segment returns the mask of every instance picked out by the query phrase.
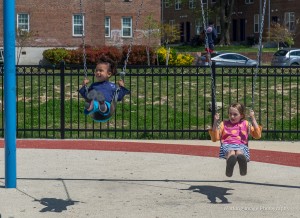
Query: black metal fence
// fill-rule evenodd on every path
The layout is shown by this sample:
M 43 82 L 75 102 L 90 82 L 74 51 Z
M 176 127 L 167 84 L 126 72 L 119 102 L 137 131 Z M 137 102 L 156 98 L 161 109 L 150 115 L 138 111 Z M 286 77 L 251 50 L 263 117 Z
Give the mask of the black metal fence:
M 140 66 L 136 67 L 128 66 L 125 78 L 125 86 L 132 91 L 124 100 L 117 105 L 117 111 L 108 123 L 95 123 L 91 118 L 83 114 L 84 101 L 79 95 L 77 91 L 81 85 L 84 75 L 82 66 L 68 66 L 62 63 L 59 67 L 23 66 L 17 66 L 17 138 L 73 138 L 138 139 L 210 139 L 206 131 L 211 125 L 212 121 L 211 102 L 214 95 L 222 120 L 227 118 L 227 109 L 230 103 L 238 101 L 244 104 L 249 108 L 253 106 L 258 121 L 263 127 L 263 139 L 274 140 L 299 140 L 299 120 L 300 116 L 299 109 L 299 68 L 283 68 L 261 67 L 259 69 L 242 67 L 223 67 L 213 68 L 190 66 L 192 67 Z M 0 119 L 0 135 L 4 136 L 4 108 L 2 103 L 2 111 Z M 94 66 L 88 66 L 88 76 L 92 80 Z M 2 83 L 0 94 L 2 102 L 4 88 Z M 215 87 L 215 95 L 212 94 L 212 87 Z M 257 72 L 257 80 L 254 79 Z M 115 81 L 119 79 L 116 75 Z

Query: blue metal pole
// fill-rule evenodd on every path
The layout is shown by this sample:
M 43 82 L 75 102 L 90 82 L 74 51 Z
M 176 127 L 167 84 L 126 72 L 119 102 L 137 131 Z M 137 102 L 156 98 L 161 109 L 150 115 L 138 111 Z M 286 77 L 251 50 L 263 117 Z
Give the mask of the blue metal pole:
M 4 53 L 4 102 L 5 110 L 4 108 L 5 118 L 4 128 L 5 132 L 5 188 L 16 188 L 16 79 L 15 40 L 16 36 L 15 23 L 15 0 L 3 0 L 3 19 Z

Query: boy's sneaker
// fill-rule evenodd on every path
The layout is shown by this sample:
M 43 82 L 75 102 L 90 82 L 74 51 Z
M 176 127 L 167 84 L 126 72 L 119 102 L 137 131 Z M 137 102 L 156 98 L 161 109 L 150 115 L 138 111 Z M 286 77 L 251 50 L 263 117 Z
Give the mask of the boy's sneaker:
M 247 173 L 247 160 L 245 155 L 241 154 L 239 154 L 238 156 L 237 154 L 237 159 L 239 166 L 240 170 L 240 174 L 241 176 L 245 176 Z
M 89 102 L 85 102 L 84 108 L 88 110 L 90 106 L 91 103 Z
M 232 155 L 227 159 L 226 163 L 227 161 L 226 170 L 226 175 L 227 177 L 231 177 L 233 174 L 234 167 L 237 161 L 237 159 L 236 155 Z
M 92 90 L 90 91 L 89 91 L 87 95 L 87 99 L 91 101 L 94 100 L 97 94 L 97 91 L 96 90 Z

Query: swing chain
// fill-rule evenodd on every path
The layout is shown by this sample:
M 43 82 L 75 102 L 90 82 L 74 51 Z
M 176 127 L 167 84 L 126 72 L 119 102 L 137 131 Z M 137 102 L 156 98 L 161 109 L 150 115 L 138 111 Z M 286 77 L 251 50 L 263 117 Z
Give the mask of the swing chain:
M 135 27 L 132 34 L 132 38 L 129 45 L 128 51 L 126 57 L 125 61 L 124 59 L 124 64 L 122 72 L 120 72 L 120 76 L 123 81 L 124 81 L 125 76 L 126 72 L 126 69 L 129 58 L 131 52 L 134 39 L 134 38 L 138 25 L 140 19 L 141 11 L 142 10 L 144 1 L 142 0 L 138 10 L 137 17 L 135 24 Z
M 253 78 L 252 98 L 251 109 L 255 108 L 254 107 L 254 95 L 256 87 L 256 83 L 258 72 L 258 66 L 260 66 L 261 57 L 262 49 L 262 37 L 264 25 L 264 20 L 266 5 L 266 0 L 264 0 L 263 13 L 262 11 L 261 21 L 259 39 L 259 48 L 257 54 L 257 62 L 255 71 L 254 80 Z
M 209 66 L 211 78 L 212 97 L 216 102 L 216 92 L 215 81 L 214 79 L 212 66 L 211 59 L 211 54 L 209 52 L 209 46 L 208 42 L 207 29 L 205 16 L 204 11 L 203 2 L 204 1 L 200 0 L 201 4 L 201 8 L 203 24 L 204 28 L 205 38 L 205 46 L 207 49 L 208 64 Z M 212 102 L 212 108 L 214 103 L 216 105 L 216 103 L 215 102 Z M 216 108 L 218 107 L 214 107 Z
M 80 13 L 82 21 L 82 32 L 81 36 L 83 49 L 83 56 L 84 72 L 84 76 L 86 80 L 87 78 L 87 73 L 88 75 L 87 68 L 87 64 L 86 51 L 85 34 L 84 15 L 83 11 L 83 7 L 82 0 L 80 0 Z

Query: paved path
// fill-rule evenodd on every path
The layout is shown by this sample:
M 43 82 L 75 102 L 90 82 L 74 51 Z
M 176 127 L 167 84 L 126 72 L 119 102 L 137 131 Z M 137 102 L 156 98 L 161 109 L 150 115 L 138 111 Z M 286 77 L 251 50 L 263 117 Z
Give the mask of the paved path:
M 236 167 L 233 177 L 229 178 L 225 176 L 225 161 L 217 158 L 219 144 L 208 141 L 114 141 L 53 140 L 17 140 L 17 189 L 5 189 L 4 167 L 0 168 L 0 210 L 1 218 L 16 217 L 28 218 L 37 217 L 109 217 L 131 218 L 140 217 L 150 218 L 220 217 L 270 217 L 274 218 L 291 217 L 299 217 L 300 211 L 299 205 L 300 199 L 300 142 L 274 142 L 252 141 L 250 145 L 252 160 L 249 164 L 248 175 L 244 177 L 240 176 Z M 0 148 L 0 166 L 4 166 L 4 149 Z M 3 141 L 0 141 L 0 147 L 3 147 Z

